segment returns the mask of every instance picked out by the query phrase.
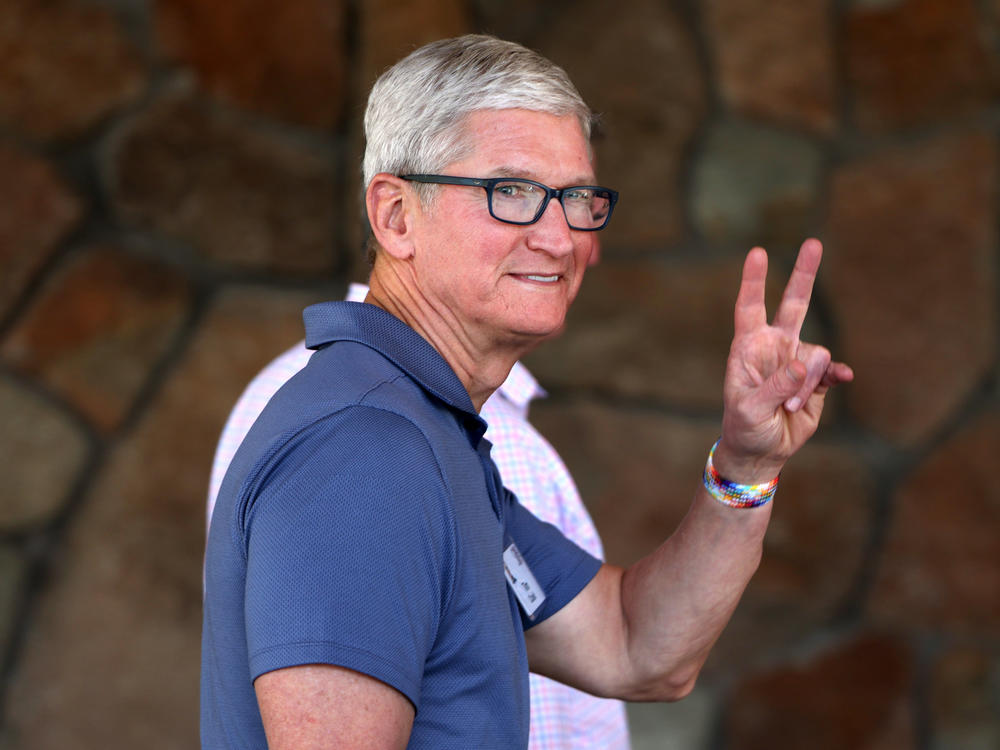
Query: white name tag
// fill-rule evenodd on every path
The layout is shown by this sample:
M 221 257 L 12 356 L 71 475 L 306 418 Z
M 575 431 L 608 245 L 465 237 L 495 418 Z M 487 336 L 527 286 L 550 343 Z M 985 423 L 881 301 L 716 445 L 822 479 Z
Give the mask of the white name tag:
M 504 570 L 507 581 L 514 593 L 526 615 L 530 618 L 534 617 L 535 613 L 545 600 L 545 594 L 540 586 L 514 543 L 511 543 L 503 553 Z

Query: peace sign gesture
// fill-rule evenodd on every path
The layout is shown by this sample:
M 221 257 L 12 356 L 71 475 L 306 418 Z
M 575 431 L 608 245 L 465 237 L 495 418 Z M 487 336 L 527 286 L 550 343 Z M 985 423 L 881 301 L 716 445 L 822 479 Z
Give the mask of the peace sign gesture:
M 724 386 L 724 410 L 722 436 L 714 461 L 719 473 L 731 481 L 750 484 L 767 481 L 775 477 L 789 457 L 807 441 L 818 425 L 826 393 L 831 386 L 853 380 L 853 371 L 846 364 L 832 361 L 830 352 L 822 346 L 801 341 L 800 336 L 822 254 L 822 246 L 818 240 L 810 239 L 803 243 L 773 322 L 768 325 L 765 304 L 765 283 L 767 271 L 767 253 L 761 248 L 752 249 L 746 259 L 735 309 L 735 332 L 727 364 Z

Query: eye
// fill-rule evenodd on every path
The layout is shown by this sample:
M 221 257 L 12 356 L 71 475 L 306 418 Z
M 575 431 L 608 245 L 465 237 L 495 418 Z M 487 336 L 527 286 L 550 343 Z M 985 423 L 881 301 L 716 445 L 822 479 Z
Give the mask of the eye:
M 537 192 L 537 188 L 533 185 L 529 183 L 513 181 L 515 182 L 505 182 L 496 184 L 494 188 L 494 193 L 506 199 L 531 199 Z
M 563 200 L 578 204 L 589 204 L 594 200 L 595 194 L 592 189 L 584 188 L 573 188 L 566 190 L 563 194 Z

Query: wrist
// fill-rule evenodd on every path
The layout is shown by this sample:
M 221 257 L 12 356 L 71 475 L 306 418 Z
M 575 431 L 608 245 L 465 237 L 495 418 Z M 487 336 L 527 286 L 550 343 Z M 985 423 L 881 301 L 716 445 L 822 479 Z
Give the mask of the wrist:
M 713 445 L 708 457 L 703 475 L 703 483 L 706 491 L 722 504 L 732 508 L 755 508 L 769 503 L 773 498 L 776 491 L 780 472 L 769 474 L 771 478 L 763 481 L 737 482 L 722 474 L 717 468 L 714 461 L 721 439 Z
M 715 468 L 721 476 L 732 482 L 753 485 L 769 482 L 778 476 L 782 471 L 785 461 L 768 457 L 752 456 L 734 451 L 724 438 L 720 438 L 712 448 L 712 460 Z

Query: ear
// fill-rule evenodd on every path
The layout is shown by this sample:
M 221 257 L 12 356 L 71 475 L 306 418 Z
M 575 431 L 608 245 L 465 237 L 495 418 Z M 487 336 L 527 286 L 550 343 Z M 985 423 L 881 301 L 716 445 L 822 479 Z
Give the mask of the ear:
M 399 259 L 406 259 L 414 254 L 412 213 L 418 205 L 417 199 L 403 179 L 387 173 L 379 173 L 370 182 L 366 191 L 366 206 L 369 220 L 374 238 L 387 253 Z

